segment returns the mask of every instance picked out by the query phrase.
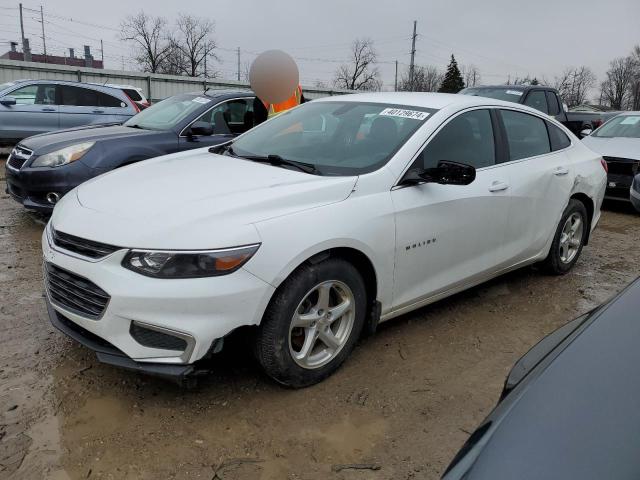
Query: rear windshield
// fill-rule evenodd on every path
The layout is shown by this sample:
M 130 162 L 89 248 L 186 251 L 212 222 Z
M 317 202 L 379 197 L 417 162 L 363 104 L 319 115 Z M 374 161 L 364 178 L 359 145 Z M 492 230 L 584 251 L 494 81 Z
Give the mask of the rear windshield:
M 593 133 L 593 136 L 607 138 L 619 137 L 630 138 L 640 138 L 640 115 L 620 115 L 608 121 Z
M 518 103 L 520 103 L 520 100 L 524 93 L 523 91 L 507 87 L 485 88 L 487 87 L 479 88 L 466 88 L 459 92 L 461 94 L 491 98 Z

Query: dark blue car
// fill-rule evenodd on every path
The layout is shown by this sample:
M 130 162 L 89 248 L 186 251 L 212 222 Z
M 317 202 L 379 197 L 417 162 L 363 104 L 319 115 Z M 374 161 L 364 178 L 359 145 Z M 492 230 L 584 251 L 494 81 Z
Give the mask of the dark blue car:
M 89 179 L 122 166 L 150 158 L 185 150 L 212 146 L 224 143 L 253 127 L 262 117 L 261 112 L 254 113 L 254 94 L 250 92 L 240 92 L 208 90 L 207 92 L 176 95 L 154 105 L 120 125 L 92 126 L 58 131 L 30 137 L 20 142 L 12 151 L 6 163 L 6 175 L 7 191 L 13 198 L 28 208 L 49 214 L 59 199 L 70 190 Z
M 637 480 L 640 476 L 640 413 L 637 405 L 640 394 L 640 350 L 637 345 L 640 334 L 640 278 L 612 300 L 592 311 L 570 322 L 542 340 L 518 361 L 507 378 L 500 402 L 467 441 L 444 475 L 444 480 L 539 480 L 543 479 L 582 480 Z

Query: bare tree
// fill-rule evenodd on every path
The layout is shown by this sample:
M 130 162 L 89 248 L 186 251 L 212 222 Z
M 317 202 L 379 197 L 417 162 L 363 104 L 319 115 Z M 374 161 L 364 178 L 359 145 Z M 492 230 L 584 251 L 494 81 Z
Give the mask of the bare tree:
M 169 43 L 169 48 L 164 60 L 160 66 L 158 72 L 160 73 L 172 75 L 183 75 L 188 69 L 188 61 L 182 50 L 175 45 L 172 40 Z
M 631 56 L 634 66 L 633 77 L 631 82 L 630 89 L 629 108 L 636 111 L 640 110 L 640 45 L 636 45 L 633 50 Z
M 208 60 L 217 60 L 214 51 L 216 47 L 216 42 L 212 37 L 214 30 L 214 23 L 210 20 L 183 14 L 180 14 L 176 22 L 176 33 L 170 37 L 169 41 L 172 49 L 180 51 L 185 60 L 186 68 L 184 68 L 184 74 L 194 77 L 199 76 L 216 76 L 211 74 L 212 70 L 208 70 L 207 63 Z
M 604 103 L 609 105 L 614 109 L 621 110 L 627 106 L 631 87 L 634 76 L 635 67 L 633 58 L 630 56 L 617 58 L 610 62 L 610 67 L 606 74 L 606 79 L 601 85 L 601 97 Z
M 481 82 L 481 77 L 479 69 L 475 65 L 471 64 L 472 65 L 464 66 L 462 68 L 462 73 L 466 88 L 467 87 L 473 87 L 477 85 Z
M 401 78 L 398 84 L 398 91 L 404 91 L 434 92 L 439 89 L 443 79 L 443 73 L 433 66 L 415 66 L 413 82 L 410 79 L 408 70 L 402 74 Z
M 169 43 L 166 38 L 166 31 L 167 23 L 165 19 L 161 17 L 153 17 L 149 16 L 142 11 L 136 15 L 129 16 L 121 23 L 121 38 L 125 41 L 133 42 L 136 48 L 136 54 L 135 59 L 142 67 L 143 71 L 155 73 L 160 71 L 170 49 Z
M 541 84 L 540 79 L 539 81 L 537 77 L 532 77 L 528 75 L 524 77 L 518 77 L 517 75 L 511 83 L 514 85 L 539 85 Z
M 381 86 L 380 75 L 378 70 L 375 66 L 377 56 L 372 39 L 364 38 L 355 40 L 352 46 L 351 59 L 351 63 L 341 65 L 337 70 L 335 74 L 334 85 L 338 88 L 353 90 L 380 90 Z
M 590 89 L 594 87 L 596 83 L 596 77 L 592 70 L 586 66 L 567 68 L 559 77 L 555 77 L 553 85 L 558 91 L 562 99 L 570 108 L 585 103 Z

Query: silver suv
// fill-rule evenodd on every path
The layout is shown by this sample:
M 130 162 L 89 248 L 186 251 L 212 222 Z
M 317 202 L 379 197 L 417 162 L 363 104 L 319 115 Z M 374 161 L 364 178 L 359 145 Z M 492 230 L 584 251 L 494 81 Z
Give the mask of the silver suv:
M 65 81 L 37 80 L 21 80 L 0 85 L 0 145 L 12 145 L 27 137 L 56 130 L 96 124 L 121 123 L 137 113 L 139 109 L 133 101 L 120 89 L 99 85 Z

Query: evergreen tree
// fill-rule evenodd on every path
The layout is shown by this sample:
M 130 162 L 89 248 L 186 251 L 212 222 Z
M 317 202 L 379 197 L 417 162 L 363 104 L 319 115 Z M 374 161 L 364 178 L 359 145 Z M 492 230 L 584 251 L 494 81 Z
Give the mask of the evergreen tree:
M 444 78 L 438 92 L 449 93 L 456 93 L 463 89 L 465 86 L 462 76 L 457 63 L 453 55 L 451 55 L 451 60 L 446 72 Z

